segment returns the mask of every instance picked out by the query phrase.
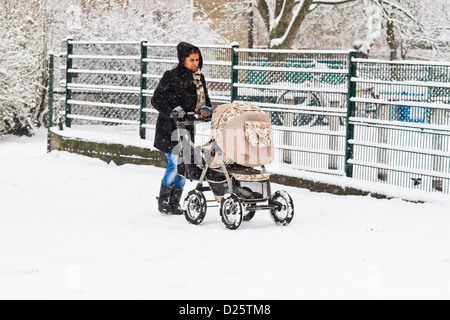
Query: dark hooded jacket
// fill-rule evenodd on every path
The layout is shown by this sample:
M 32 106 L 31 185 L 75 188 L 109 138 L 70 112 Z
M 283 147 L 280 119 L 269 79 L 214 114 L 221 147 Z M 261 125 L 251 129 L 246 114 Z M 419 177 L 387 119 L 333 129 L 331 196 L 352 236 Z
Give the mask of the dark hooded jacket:
M 183 65 L 189 51 L 194 48 L 199 49 L 188 43 L 182 42 L 177 46 L 178 54 L 179 64 L 176 68 L 165 73 L 153 95 L 152 102 L 153 107 L 159 112 L 156 128 L 155 140 L 154 147 L 165 153 L 172 153 L 172 151 L 178 143 L 176 131 L 177 127 L 174 119 L 171 118 L 171 113 L 176 107 L 181 106 L 187 112 L 194 112 L 197 104 L 197 91 L 194 83 L 193 72 Z M 205 89 L 206 105 L 212 107 L 206 86 L 205 78 L 202 73 L 201 80 Z M 202 69 L 203 65 L 203 58 L 200 52 L 200 57 L 199 68 Z M 193 140 L 193 131 L 191 133 Z

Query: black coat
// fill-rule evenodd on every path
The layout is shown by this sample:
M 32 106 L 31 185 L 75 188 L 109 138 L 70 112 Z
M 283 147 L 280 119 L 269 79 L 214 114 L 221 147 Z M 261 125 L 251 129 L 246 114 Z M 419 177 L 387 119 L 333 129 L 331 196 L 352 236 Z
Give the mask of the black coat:
M 195 47 L 187 43 L 180 43 L 178 46 L 178 55 L 180 63 L 177 68 L 165 73 L 153 95 L 152 102 L 153 107 L 160 113 L 157 121 L 155 139 L 154 147 L 165 153 L 172 153 L 172 151 L 178 143 L 176 130 L 177 128 L 175 120 L 171 118 L 171 113 L 176 107 L 181 106 L 187 112 L 194 112 L 197 104 L 197 92 L 196 87 L 193 81 L 193 72 L 184 66 L 184 62 L 187 52 Z M 205 78 L 202 73 L 201 80 L 205 89 L 206 105 L 211 107 L 211 103 L 207 91 Z M 201 69 L 203 65 L 203 60 L 200 53 L 200 61 L 199 68 Z M 191 132 L 192 136 L 195 133 Z

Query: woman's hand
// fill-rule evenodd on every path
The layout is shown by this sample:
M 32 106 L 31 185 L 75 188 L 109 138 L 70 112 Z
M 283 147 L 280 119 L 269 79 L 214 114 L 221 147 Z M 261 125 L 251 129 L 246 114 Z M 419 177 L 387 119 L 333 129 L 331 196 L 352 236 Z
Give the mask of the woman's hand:
M 171 118 L 175 119 L 179 119 L 182 118 L 186 115 L 186 113 L 182 107 L 180 105 L 173 110 L 171 114 Z
M 204 118 L 211 117 L 213 113 L 212 110 L 212 108 L 207 106 L 205 106 L 201 108 L 201 117 Z

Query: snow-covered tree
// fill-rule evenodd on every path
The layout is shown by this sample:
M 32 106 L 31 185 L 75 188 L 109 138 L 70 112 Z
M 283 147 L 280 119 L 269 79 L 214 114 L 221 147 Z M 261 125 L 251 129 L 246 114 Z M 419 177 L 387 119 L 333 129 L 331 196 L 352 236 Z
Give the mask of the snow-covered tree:
M 118 0 L 103 0 L 97 1 L 84 0 L 80 13 L 68 4 L 66 9 L 72 13 L 69 22 L 69 26 L 73 25 L 77 28 L 68 29 L 66 33 L 71 33 L 76 39 L 91 40 L 140 40 L 145 38 L 150 41 L 157 42 L 197 41 L 201 38 L 204 43 L 217 43 L 223 39 L 211 30 L 210 21 L 194 17 L 191 7 L 187 1 L 184 5 L 173 6 L 173 1 L 159 1 L 155 5 L 153 1 L 137 0 L 132 1 Z
M 12 1 L 0 0 L 0 7 L 0 134 L 9 133 L 20 135 L 30 135 L 32 128 L 41 120 L 45 106 L 45 88 L 47 84 L 46 67 L 47 44 L 46 35 L 47 26 L 46 21 L 47 11 L 46 0 L 20 0 Z
M 448 48 L 448 44 L 444 43 L 440 37 L 441 27 L 450 26 L 450 16 L 448 10 L 448 1 L 436 0 L 371 0 L 377 2 L 381 10 L 386 32 L 386 39 L 389 46 L 391 60 L 405 59 L 410 49 L 419 47 L 434 51 L 435 54 L 442 55 Z
M 269 48 L 334 48 L 347 49 L 351 47 L 357 48 L 361 56 L 366 57 L 373 54 L 372 49 L 376 47 L 375 56 L 392 59 L 407 58 L 409 52 L 415 51 L 418 58 L 425 53 L 427 59 L 445 59 L 445 55 L 449 50 L 447 36 L 450 30 L 450 13 L 447 9 L 448 0 L 348 0 L 344 1 L 312 0 L 255 0 L 254 4 L 262 17 L 269 37 Z
M 336 5 L 351 2 L 356 0 L 257 0 L 257 7 L 264 21 L 267 30 L 270 36 L 269 48 L 292 48 L 296 37 L 300 30 L 301 25 L 309 14 L 322 5 Z
M 380 43 L 388 46 L 388 56 L 393 60 L 407 57 L 408 52 L 418 48 L 432 50 L 434 59 L 443 59 L 449 47 L 446 38 L 450 29 L 450 14 L 448 8 L 448 0 L 254 0 L 254 5 L 262 17 L 269 39 L 268 48 L 275 48 L 312 47 L 319 48 L 328 37 L 328 43 L 335 43 L 335 47 L 340 47 L 346 40 L 351 39 L 350 44 L 346 44 L 345 49 L 351 46 L 357 48 L 361 56 L 368 57 L 374 45 L 378 44 L 377 53 L 379 57 L 381 48 Z M 309 35 L 313 35 L 309 44 L 307 40 Z M 299 44 L 299 37 L 304 42 Z

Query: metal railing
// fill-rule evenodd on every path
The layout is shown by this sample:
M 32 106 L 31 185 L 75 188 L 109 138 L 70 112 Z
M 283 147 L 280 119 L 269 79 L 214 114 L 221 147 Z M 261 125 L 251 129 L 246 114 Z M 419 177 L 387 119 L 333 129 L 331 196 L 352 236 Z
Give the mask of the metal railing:
M 349 177 L 367 181 L 372 181 L 431 192 L 450 193 L 450 63 L 414 62 L 393 62 L 357 59 L 354 51 L 310 51 L 241 49 L 237 46 L 200 46 L 204 60 L 203 74 L 206 78 L 211 99 L 216 105 L 233 101 L 250 101 L 262 107 L 272 118 L 276 148 L 276 162 L 294 169 Z M 153 139 L 158 112 L 151 106 L 150 99 L 164 73 L 178 65 L 176 44 L 154 44 L 146 42 L 82 42 L 69 39 L 65 44 L 66 52 L 60 55 L 60 87 L 49 91 L 61 99 L 49 102 L 53 122 L 65 123 L 65 127 L 131 135 L 149 140 Z M 206 126 L 202 134 L 205 141 L 209 138 Z
M 74 41 L 70 39 L 66 42 L 67 52 L 64 57 L 65 61 L 65 124 L 69 129 L 73 126 L 96 128 L 100 127 L 114 129 L 119 125 L 134 126 L 140 126 L 141 60 L 141 42 L 104 42 Z
M 358 92 L 368 92 L 365 96 L 355 96 L 351 97 L 349 129 L 350 133 L 349 142 L 354 156 L 348 160 L 349 170 L 356 179 L 384 182 L 395 185 L 429 191 L 450 193 L 450 64 L 422 62 L 387 62 L 371 60 L 352 59 L 357 71 L 351 79 L 352 86 Z

